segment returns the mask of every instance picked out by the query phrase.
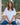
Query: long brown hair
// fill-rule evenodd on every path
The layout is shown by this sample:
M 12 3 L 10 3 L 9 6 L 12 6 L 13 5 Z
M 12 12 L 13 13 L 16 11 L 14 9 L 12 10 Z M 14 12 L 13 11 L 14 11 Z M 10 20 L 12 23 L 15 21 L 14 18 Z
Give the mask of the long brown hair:
M 11 1 L 10 3 L 12 4 L 11 8 L 13 11 L 13 5 Z M 8 11 L 10 9 L 9 5 L 9 1 L 8 4 Z

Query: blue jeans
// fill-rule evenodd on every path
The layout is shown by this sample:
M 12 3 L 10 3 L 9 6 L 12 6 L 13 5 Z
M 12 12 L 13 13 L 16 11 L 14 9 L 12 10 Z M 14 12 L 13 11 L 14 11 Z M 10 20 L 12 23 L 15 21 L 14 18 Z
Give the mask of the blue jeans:
M 8 23 L 6 20 L 2 22 L 1 25 L 7 25 Z M 14 21 L 10 24 L 14 25 L 17 25 L 15 21 Z

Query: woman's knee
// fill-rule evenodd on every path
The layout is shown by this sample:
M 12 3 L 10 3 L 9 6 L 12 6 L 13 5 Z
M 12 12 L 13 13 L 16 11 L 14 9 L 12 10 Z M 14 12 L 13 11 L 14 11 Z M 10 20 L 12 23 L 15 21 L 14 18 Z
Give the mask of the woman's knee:
M 8 22 L 6 20 L 2 22 L 1 25 L 4 24 L 8 24 Z
M 16 21 L 13 21 L 12 23 L 13 25 L 17 25 Z

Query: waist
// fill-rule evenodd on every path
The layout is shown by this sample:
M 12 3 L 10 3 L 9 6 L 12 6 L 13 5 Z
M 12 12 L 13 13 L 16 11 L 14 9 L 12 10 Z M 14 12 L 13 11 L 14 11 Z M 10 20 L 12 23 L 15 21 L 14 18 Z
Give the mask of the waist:
M 15 18 L 12 20 L 15 21 Z M 9 19 L 10 22 L 12 19 Z M 5 19 L 5 20 L 9 21 L 6 19 Z

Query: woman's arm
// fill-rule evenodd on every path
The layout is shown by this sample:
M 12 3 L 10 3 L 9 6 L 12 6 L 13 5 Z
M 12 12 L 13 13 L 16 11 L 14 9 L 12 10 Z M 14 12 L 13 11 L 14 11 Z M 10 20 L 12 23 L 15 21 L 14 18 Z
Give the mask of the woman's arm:
M 4 16 L 7 18 L 7 19 L 9 23 L 9 20 L 7 16 Z
M 13 21 L 14 17 L 15 19 L 16 11 L 14 7 L 14 11 L 13 15 L 14 15 L 11 21 Z
M 11 23 L 15 17 L 15 14 L 12 18 L 13 19 L 9 22 Z
M 11 21 L 13 21 L 13 20 L 15 17 L 15 15 L 13 16 Z

